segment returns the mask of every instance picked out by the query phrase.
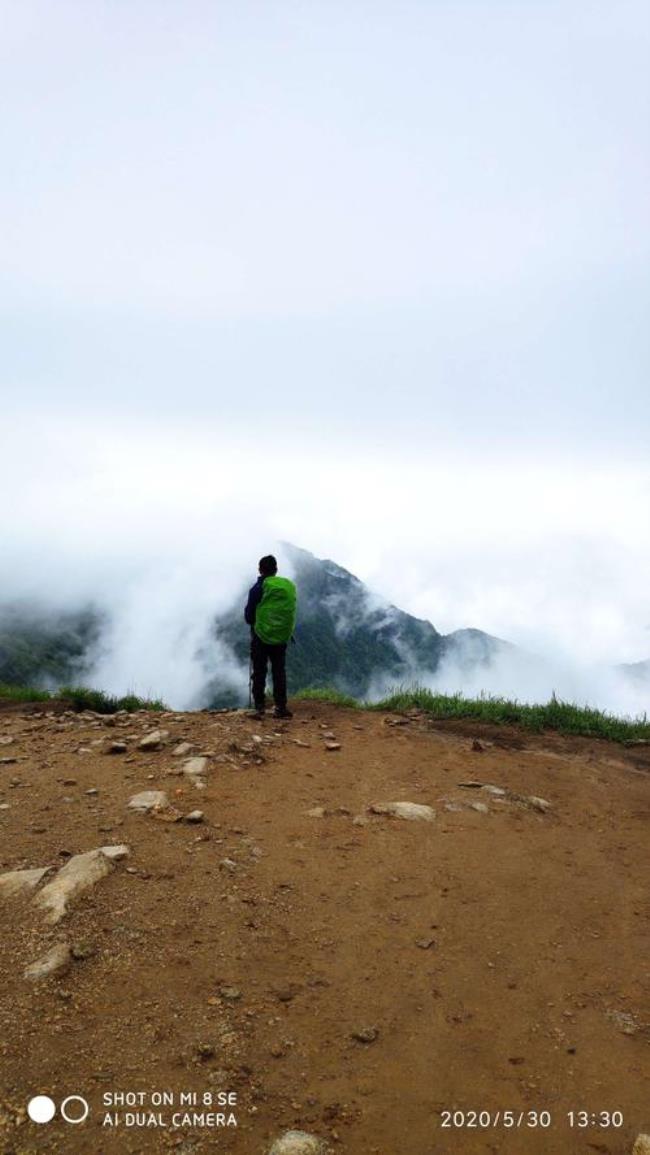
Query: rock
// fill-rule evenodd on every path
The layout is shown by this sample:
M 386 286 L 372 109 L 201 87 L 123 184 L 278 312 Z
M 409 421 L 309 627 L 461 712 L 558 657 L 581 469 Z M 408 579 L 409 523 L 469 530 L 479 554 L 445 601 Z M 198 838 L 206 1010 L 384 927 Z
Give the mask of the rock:
M 505 789 L 492 784 L 485 784 L 482 788 L 483 792 L 496 796 L 505 796 L 507 792 Z
M 166 809 L 169 805 L 168 797 L 164 791 L 151 790 L 147 791 L 143 791 L 131 797 L 128 804 L 128 808 L 141 812 L 146 813 L 150 811 Z
M 220 869 L 233 873 L 237 870 L 237 863 L 229 858 L 225 858 L 220 861 L 219 865 Z
M 96 788 L 90 788 L 85 791 L 86 796 L 95 796 L 99 794 L 99 790 Z
M 424 938 L 422 939 L 416 940 L 416 946 L 423 950 L 427 950 L 434 946 L 435 946 L 435 939 L 431 938 Z
M 458 783 L 458 787 L 473 789 L 483 788 L 484 783 L 474 780 L 469 780 Z
M 335 741 L 325 741 L 324 745 L 326 750 L 331 751 L 341 750 L 341 744 Z
M 324 1142 L 316 1136 L 302 1131 L 291 1130 L 286 1132 L 275 1141 L 269 1150 L 268 1155 L 325 1155 L 326 1149 Z
M 470 804 L 470 808 L 480 813 L 489 813 L 489 808 L 485 803 L 479 802 L 474 802 Z
M 648 1134 L 640 1133 L 636 1139 L 632 1151 L 632 1155 L 650 1155 L 650 1135 Z
M 10 804 L 6 803 L 2 803 L 1 805 L 0 803 L 0 811 L 5 811 L 11 809 Z
M 320 806 L 316 806 L 306 811 L 306 815 L 313 818 L 322 818 L 326 816 L 326 812 L 325 808 Z
M 352 824 L 356 826 L 367 826 L 369 821 L 366 815 L 362 814 L 353 817 Z
M 551 805 L 549 802 L 542 798 L 535 796 L 527 796 L 524 801 L 534 809 L 545 814 L 550 809 Z
M 225 986 L 220 989 L 219 993 L 221 997 L 227 1001 L 233 1002 L 238 1001 L 242 998 L 242 991 L 235 987 Z
M 56 924 L 64 917 L 71 902 L 86 890 L 108 875 L 114 868 L 111 857 L 98 848 L 85 853 L 73 856 L 62 868 L 54 879 L 43 888 L 34 898 L 34 903 L 47 913 L 47 921 L 51 924 Z
M 204 812 L 200 810 L 195 810 L 185 815 L 185 821 L 189 823 L 194 824 L 202 823 L 204 820 Z
M 639 1030 L 639 1024 L 633 1014 L 624 1011 L 612 1010 L 606 1011 L 606 1017 L 620 1029 L 625 1035 L 635 1035 Z
M 48 952 L 25 969 L 24 978 L 28 980 L 35 981 L 67 970 L 71 963 L 71 952 L 68 943 L 57 943 Z
M 91 957 L 97 953 L 97 949 L 93 943 L 86 939 L 80 939 L 71 946 L 71 954 L 74 959 L 78 961 L 84 960 Z
M 415 820 L 432 821 L 435 817 L 435 812 L 431 806 L 419 804 L 406 801 L 398 801 L 384 804 L 374 804 L 369 807 L 370 813 L 381 814 L 385 814 L 408 820 Z
M 11 745 L 15 743 L 15 737 L 11 736 L 2 736 L 0 739 L 0 745 L 7 746 Z
M 157 750 L 162 744 L 167 732 L 159 730 L 154 730 L 143 737 L 138 743 L 138 747 L 143 750 Z
M 188 756 L 194 748 L 193 744 L 185 741 L 178 744 L 172 751 L 172 756 L 177 757 Z
M 116 845 L 104 846 L 99 848 L 99 852 L 115 862 L 129 856 L 130 852 L 129 847 L 123 844 Z M 111 829 L 110 827 L 106 827 L 102 830 L 107 830 Z
M 379 1030 L 375 1027 L 365 1027 L 353 1032 L 352 1033 L 351 1037 L 357 1041 L 367 1044 L 373 1043 L 379 1036 Z
M 203 776 L 207 774 L 208 766 L 208 759 L 205 757 L 195 757 L 187 760 L 183 763 L 183 773 L 187 776 L 193 778 L 199 776 Z
M 478 739 L 474 739 L 471 747 L 472 751 L 477 752 L 481 752 L 485 749 Z
M 127 743 L 120 740 L 113 740 L 106 745 L 104 752 L 109 755 L 123 754 L 127 752 Z
M 53 869 L 50 865 L 44 868 L 29 869 L 11 872 L 0 875 L 0 898 L 9 898 L 33 891 L 44 876 Z

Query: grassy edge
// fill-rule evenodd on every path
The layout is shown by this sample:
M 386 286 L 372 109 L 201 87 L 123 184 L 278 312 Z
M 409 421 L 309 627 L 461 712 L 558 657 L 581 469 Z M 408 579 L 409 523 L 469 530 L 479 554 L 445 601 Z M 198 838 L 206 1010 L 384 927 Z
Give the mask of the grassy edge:
M 560 733 L 625 742 L 650 739 L 650 725 L 645 714 L 642 718 L 632 719 L 618 718 L 606 712 L 561 701 L 554 694 L 547 703 L 528 704 L 489 695 L 482 695 L 478 698 L 466 698 L 461 694 L 440 694 L 418 686 L 408 687 L 398 686 L 386 697 L 376 702 L 359 701 L 330 688 L 306 689 L 293 696 L 299 700 L 327 701 L 333 704 L 365 710 L 403 712 L 410 709 L 419 709 L 437 719 L 464 718 L 504 725 L 517 725 L 534 732 L 553 730 Z
M 89 687 L 77 686 L 63 686 L 55 690 L 48 691 L 31 687 L 23 687 L 0 684 L 0 701 L 20 703 L 35 702 L 46 703 L 54 699 L 69 702 L 70 708 L 76 711 L 91 710 L 97 713 L 114 713 L 120 710 L 131 712 L 140 710 L 163 711 L 168 708 L 162 700 L 142 698 L 132 693 L 119 697 L 108 695 L 103 691 Z

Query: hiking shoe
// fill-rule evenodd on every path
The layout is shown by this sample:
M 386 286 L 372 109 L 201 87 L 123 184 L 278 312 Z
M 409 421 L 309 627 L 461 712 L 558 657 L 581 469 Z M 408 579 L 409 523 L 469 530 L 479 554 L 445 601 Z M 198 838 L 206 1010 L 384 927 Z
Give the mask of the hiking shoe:
M 247 713 L 247 717 L 256 720 L 263 720 L 265 716 L 265 711 L 263 707 L 259 709 L 253 709 Z
M 291 719 L 293 716 L 292 712 L 286 708 L 280 708 L 276 707 L 274 710 L 273 715 L 274 718 L 278 718 Z

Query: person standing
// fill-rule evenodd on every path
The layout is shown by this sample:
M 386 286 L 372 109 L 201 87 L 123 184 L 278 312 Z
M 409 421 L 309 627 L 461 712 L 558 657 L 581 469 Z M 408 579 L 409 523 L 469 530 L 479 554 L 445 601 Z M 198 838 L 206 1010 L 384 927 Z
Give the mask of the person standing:
M 244 613 L 245 621 L 251 628 L 252 692 L 256 718 L 263 718 L 265 711 L 265 691 L 268 663 L 271 663 L 274 705 L 274 718 L 291 718 L 292 714 L 287 707 L 286 668 L 286 649 L 295 629 L 297 597 L 295 583 L 277 574 L 277 562 L 274 556 L 268 555 L 260 559 L 258 567 L 259 577 L 250 590 Z

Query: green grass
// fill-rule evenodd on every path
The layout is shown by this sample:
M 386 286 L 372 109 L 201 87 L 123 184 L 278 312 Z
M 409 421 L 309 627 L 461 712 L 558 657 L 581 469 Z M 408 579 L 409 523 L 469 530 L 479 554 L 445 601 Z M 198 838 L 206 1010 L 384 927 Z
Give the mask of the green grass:
M 123 710 L 131 712 L 138 710 L 163 711 L 167 709 L 165 703 L 159 699 L 143 699 L 132 693 L 119 697 L 108 695 L 104 691 L 90 688 L 89 687 L 61 687 L 57 692 L 57 696 L 70 702 L 73 709 L 78 711 L 87 710 L 108 714 Z
M 535 732 L 553 730 L 562 733 L 626 742 L 638 739 L 650 739 L 650 725 L 645 714 L 642 718 L 632 719 L 619 718 L 606 712 L 558 700 L 554 694 L 546 704 L 527 704 L 505 698 L 482 695 L 478 698 L 466 698 L 461 694 L 448 695 L 436 693 L 418 686 L 408 687 L 395 687 L 390 695 L 378 702 L 360 702 L 331 690 L 304 691 L 295 697 L 300 698 L 329 701 L 335 704 L 350 706 L 369 710 L 401 712 L 417 708 L 437 719 L 468 719 L 499 724 L 517 725 Z
M 15 702 L 47 701 L 52 696 L 46 691 L 33 689 L 28 687 L 17 686 L 0 683 L 0 700 L 4 701 Z
M 140 710 L 162 711 L 168 709 L 161 699 L 143 699 L 131 693 L 121 697 L 111 696 L 100 690 L 78 686 L 65 686 L 50 692 L 35 688 L 0 684 L 0 700 L 14 702 L 45 702 L 55 699 L 69 702 L 71 708 L 77 711 L 90 710 L 100 713 L 114 713 L 120 710 L 134 711 Z
M 307 688 L 299 691 L 291 697 L 295 700 L 316 701 L 326 701 L 336 705 L 359 709 L 364 708 L 365 704 L 352 697 L 345 695 L 332 687 L 330 688 Z

